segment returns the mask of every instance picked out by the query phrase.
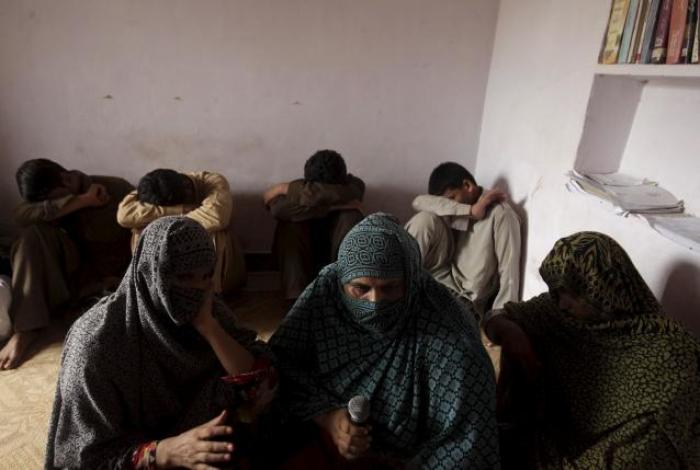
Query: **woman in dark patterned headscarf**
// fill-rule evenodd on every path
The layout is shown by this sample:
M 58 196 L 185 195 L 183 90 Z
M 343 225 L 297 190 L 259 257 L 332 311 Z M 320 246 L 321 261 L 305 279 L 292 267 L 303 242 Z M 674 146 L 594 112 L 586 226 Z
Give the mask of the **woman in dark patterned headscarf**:
M 493 369 L 480 341 L 479 332 L 470 321 L 471 314 L 422 268 L 417 243 L 389 216 L 375 213 L 354 227 L 341 244 L 337 262 L 326 267 L 300 297 L 270 342 L 281 377 L 280 397 L 284 406 L 298 419 L 315 421 L 331 438 L 340 454 L 346 458 L 387 458 L 432 469 L 472 468 L 477 469 L 496 468 L 499 462 L 495 412 L 495 386 Z M 370 428 L 352 424 L 346 411 L 349 400 L 358 394 L 367 397 L 370 403 Z
M 535 393 L 543 407 L 537 428 L 537 453 L 533 461 L 538 468 L 619 468 L 652 469 L 700 468 L 700 344 L 677 323 L 662 316 L 660 306 L 623 249 L 608 236 L 593 232 L 581 232 L 559 240 L 541 265 L 540 272 L 550 291 L 526 302 L 506 304 L 505 309 L 486 321 L 486 333 L 495 342 L 502 345 L 505 359 L 512 359 L 524 366 L 535 380 Z
M 166 217 L 153 222 L 143 233 L 129 269 L 116 292 L 105 298 L 74 323 L 66 340 L 48 437 L 46 468 L 121 468 L 194 467 L 199 464 L 230 461 L 232 457 L 231 426 L 226 423 L 228 412 L 238 413 L 256 401 L 245 393 L 261 390 L 253 385 L 242 390 L 240 383 L 252 381 L 264 389 L 269 382 L 269 369 L 260 346 L 255 343 L 255 333 L 239 328 L 231 311 L 211 295 L 211 278 L 215 261 L 214 247 L 206 231 L 188 218 Z

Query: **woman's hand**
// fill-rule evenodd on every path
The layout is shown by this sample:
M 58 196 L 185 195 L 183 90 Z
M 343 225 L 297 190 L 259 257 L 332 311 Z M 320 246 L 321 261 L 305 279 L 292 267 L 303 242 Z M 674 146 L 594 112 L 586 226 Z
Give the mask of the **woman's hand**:
M 229 375 L 236 375 L 250 371 L 254 362 L 254 357 L 223 328 L 219 322 L 213 315 L 213 301 L 214 297 L 213 286 L 210 285 L 206 292 L 205 297 L 198 313 L 192 320 L 192 325 L 204 338 L 209 344 L 223 367 Z
M 220 415 L 208 422 L 187 431 L 177 436 L 161 440 L 156 449 L 156 464 L 158 468 L 183 468 L 201 470 L 213 470 L 217 469 L 209 464 L 231 461 L 234 447 L 231 442 L 212 441 L 211 439 L 220 436 L 230 436 L 233 432 L 233 428 L 224 424 L 228 413 L 224 410 Z
M 213 304 L 214 294 L 212 285 L 206 292 L 198 313 L 192 320 L 192 324 L 199 333 L 206 338 L 210 336 L 213 329 L 218 326 L 218 322 L 214 317 L 212 312 L 213 310 Z
M 329 434 L 339 453 L 348 460 L 352 460 L 362 456 L 369 449 L 372 439 L 370 435 L 371 426 L 360 426 L 352 423 L 346 409 L 341 408 L 315 417 L 314 421 Z

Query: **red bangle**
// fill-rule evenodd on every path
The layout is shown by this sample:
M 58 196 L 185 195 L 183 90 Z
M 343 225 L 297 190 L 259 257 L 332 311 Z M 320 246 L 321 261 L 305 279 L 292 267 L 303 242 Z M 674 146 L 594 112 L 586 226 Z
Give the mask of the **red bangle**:
M 159 441 L 155 440 L 141 444 L 133 453 L 131 462 L 133 470 L 134 469 L 156 470 L 156 454 L 157 446 Z
M 222 377 L 223 381 L 230 384 L 241 385 L 247 385 L 261 382 L 269 376 L 271 372 L 271 361 L 267 358 L 263 356 L 256 358 L 252 366 L 251 371 L 234 375 Z

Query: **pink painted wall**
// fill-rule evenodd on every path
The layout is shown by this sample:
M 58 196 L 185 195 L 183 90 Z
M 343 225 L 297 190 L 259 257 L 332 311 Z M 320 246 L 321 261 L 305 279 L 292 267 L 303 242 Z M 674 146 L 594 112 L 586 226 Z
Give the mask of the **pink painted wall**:
M 11 207 L 18 201 L 13 174 L 24 159 L 41 156 L 54 158 L 67 167 L 94 173 L 121 175 L 135 183 L 142 174 L 157 167 L 216 170 L 228 176 L 237 199 L 236 229 L 248 251 L 268 250 L 273 226 L 258 197 L 268 184 L 299 177 L 304 160 L 318 148 L 335 148 L 345 156 L 350 170 L 368 182 L 368 208 L 390 210 L 405 219 L 410 213 L 410 198 L 426 188 L 428 171 L 438 162 L 450 159 L 474 168 L 498 3 L 492 0 L 127 0 L 116 1 L 30 0 L 0 3 L 0 162 L 4 171 L 0 174 L 0 219 L 7 225 Z
M 538 272 L 539 265 L 557 239 L 577 231 L 592 230 L 608 233 L 623 246 L 668 313 L 688 325 L 696 334 L 700 334 L 700 255 L 670 241 L 653 231 L 642 221 L 619 217 L 595 201 L 565 190 L 565 173 L 573 168 L 582 134 L 601 41 L 606 27 L 611 0 L 568 1 L 534 0 L 501 0 L 499 15 L 486 99 L 476 176 L 485 184 L 506 183 L 526 218 L 528 225 L 525 264 L 524 297 L 529 298 L 547 289 Z M 658 180 L 685 201 L 690 211 L 700 216 L 700 186 L 696 183 L 700 162 L 697 157 L 700 139 L 697 129 L 700 98 L 700 79 L 692 83 L 650 84 L 643 94 L 620 165 L 621 170 Z

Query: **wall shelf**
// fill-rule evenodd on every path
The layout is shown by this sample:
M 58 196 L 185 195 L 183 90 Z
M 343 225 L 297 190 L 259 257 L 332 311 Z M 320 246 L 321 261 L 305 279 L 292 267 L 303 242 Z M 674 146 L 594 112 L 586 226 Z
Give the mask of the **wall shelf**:
M 598 64 L 595 68 L 595 74 L 600 75 L 623 76 L 640 80 L 653 79 L 686 78 L 695 78 L 700 79 L 700 64 L 681 64 L 677 65 L 649 64 L 614 64 L 610 65 Z

